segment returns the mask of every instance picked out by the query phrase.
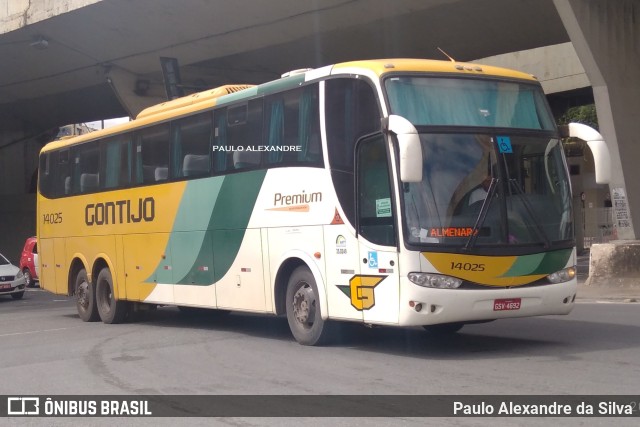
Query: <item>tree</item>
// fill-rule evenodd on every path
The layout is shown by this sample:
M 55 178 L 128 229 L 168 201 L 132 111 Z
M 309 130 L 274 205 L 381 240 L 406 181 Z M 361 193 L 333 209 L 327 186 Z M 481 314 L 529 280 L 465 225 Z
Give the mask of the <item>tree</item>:
M 584 124 L 592 127 L 597 130 L 599 129 L 597 116 L 595 104 L 587 104 L 589 105 L 578 106 L 569 108 L 558 120 L 558 125 L 565 125 L 571 122 L 575 122 Z

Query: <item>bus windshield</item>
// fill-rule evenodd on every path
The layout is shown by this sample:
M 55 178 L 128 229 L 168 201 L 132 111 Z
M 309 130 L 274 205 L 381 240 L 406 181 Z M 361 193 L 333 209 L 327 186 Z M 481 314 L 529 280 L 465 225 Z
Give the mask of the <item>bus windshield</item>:
M 456 133 L 422 133 L 420 137 L 423 151 L 423 181 L 403 184 L 407 242 L 415 245 L 428 244 L 469 248 L 529 246 L 543 247 L 557 246 L 560 242 L 573 243 L 570 186 L 566 172 L 562 148 L 559 139 L 539 136 Z
M 554 121 L 546 105 L 544 95 L 538 85 L 520 82 L 485 79 L 419 76 L 394 76 L 386 79 L 385 84 L 391 113 L 404 117 L 417 126 L 465 126 L 514 128 L 543 130 L 554 130 Z

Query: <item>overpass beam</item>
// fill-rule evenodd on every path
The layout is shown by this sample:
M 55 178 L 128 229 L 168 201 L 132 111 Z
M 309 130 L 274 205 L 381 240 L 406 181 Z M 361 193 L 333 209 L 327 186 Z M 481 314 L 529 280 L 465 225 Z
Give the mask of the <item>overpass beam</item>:
M 635 240 L 639 238 L 636 230 L 640 232 L 640 169 L 637 164 L 640 154 L 640 121 L 637 116 L 640 106 L 640 85 L 637 78 L 640 72 L 640 56 L 636 47 L 640 44 L 640 6 L 636 0 L 553 0 L 556 8 L 592 85 L 600 129 L 611 152 L 611 175 L 610 190 L 614 204 L 614 221 L 617 231 L 617 237 L 622 240 Z

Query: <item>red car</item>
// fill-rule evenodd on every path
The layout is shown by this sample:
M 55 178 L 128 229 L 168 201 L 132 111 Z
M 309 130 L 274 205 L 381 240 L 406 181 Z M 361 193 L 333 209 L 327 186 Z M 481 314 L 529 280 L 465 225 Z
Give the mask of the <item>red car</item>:
M 36 237 L 29 237 L 26 241 L 20 257 L 19 267 L 24 275 L 27 288 L 33 286 L 38 279 L 39 267 L 38 257 L 37 242 Z

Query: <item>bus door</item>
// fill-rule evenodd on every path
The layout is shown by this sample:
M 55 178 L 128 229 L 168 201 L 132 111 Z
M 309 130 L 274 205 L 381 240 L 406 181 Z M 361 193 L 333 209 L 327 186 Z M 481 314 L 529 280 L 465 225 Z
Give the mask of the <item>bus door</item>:
M 359 238 L 360 274 L 351 285 L 352 295 L 352 304 L 362 310 L 364 322 L 380 322 L 394 324 L 398 323 L 399 315 L 399 275 L 395 223 L 395 213 L 393 207 L 388 155 L 386 148 L 386 140 L 382 133 L 363 138 L 358 142 L 356 154 L 357 182 L 357 225 Z

